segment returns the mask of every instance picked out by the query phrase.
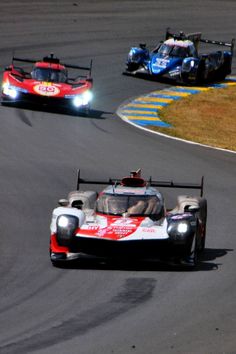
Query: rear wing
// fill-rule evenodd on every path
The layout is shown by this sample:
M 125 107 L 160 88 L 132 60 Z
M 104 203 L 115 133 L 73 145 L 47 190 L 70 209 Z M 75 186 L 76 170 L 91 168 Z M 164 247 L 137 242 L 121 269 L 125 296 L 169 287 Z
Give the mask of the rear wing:
M 90 61 L 90 66 L 88 67 L 79 66 L 68 64 L 63 63 L 62 65 L 63 65 L 67 68 L 77 69 L 82 70 L 89 71 L 89 76 L 91 76 L 92 68 L 92 58 Z
M 13 56 L 12 59 L 12 64 L 14 64 L 14 61 L 22 62 L 27 63 L 46 62 L 45 63 L 59 64 L 67 68 L 89 71 L 89 76 L 91 76 L 92 68 L 92 60 L 90 61 L 90 65 L 86 67 L 84 66 L 80 66 L 63 63 L 57 58 L 52 54 L 49 56 L 47 56 L 42 59 L 34 60 L 36 59 L 21 58 Z
M 200 195 L 202 198 L 203 194 L 204 182 L 204 177 L 203 175 L 199 184 L 187 183 L 177 183 L 173 181 L 155 181 L 150 177 L 145 183 L 146 186 L 161 187 L 167 188 L 190 189 L 195 189 L 200 190 Z M 116 186 L 121 184 L 124 179 L 110 178 L 107 180 L 92 180 L 82 179 L 80 176 L 80 170 L 78 170 L 77 179 L 77 183 L 76 190 L 78 191 L 80 188 L 80 184 L 101 185 L 111 185 Z M 132 178 L 134 177 L 129 177 Z
M 200 42 L 201 42 L 209 44 L 217 45 L 222 46 L 230 47 L 231 55 L 233 56 L 235 40 L 234 37 L 229 44 L 229 42 L 217 41 L 216 40 L 202 39 L 201 37 Z
M 154 181 L 150 180 L 149 185 L 156 187 L 174 188 L 185 189 L 195 189 L 200 190 L 200 194 L 201 198 L 203 196 L 204 180 L 204 176 L 201 177 L 201 181 L 199 184 L 187 183 L 177 183 L 173 181 Z
M 234 37 L 230 42 L 219 41 L 215 40 L 204 39 L 201 37 L 203 33 L 199 32 L 186 34 L 182 31 L 181 31 L 177 34 L 170 32 L 170 28 L 167 28 L 166 33 L 166 39 L 173 38 L 179 40 L 189 40 L 193 42 L 196 47 L 198 47 L 199 42 L 221 46 L 231 47 L 230 48 L 231 53 L 232 57 L 233 55 L 235 41 Z

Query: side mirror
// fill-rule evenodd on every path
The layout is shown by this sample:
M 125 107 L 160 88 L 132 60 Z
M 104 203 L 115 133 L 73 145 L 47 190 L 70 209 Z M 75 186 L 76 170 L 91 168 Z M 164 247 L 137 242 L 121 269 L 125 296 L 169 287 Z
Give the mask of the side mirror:
M 68 206 L 69 205 L 69 201 L 66 199 L 60 199 L 58 202 L 59 205 L 62 206 Z
M 200 208 L 199 206 L 195 205 L 186 205 L 184 209 L 185 212 L 195 213 L 199 212 Z

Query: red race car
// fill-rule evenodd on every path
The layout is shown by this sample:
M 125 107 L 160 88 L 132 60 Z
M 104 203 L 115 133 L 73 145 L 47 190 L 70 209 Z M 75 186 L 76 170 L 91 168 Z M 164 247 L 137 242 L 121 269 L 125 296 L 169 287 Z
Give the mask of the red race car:
M 88 114 L 92 97 L 93 80 L 91 76 L 92 60 L 89 67 L 84 67 L 61 63 L 59 59 L 52 54 L 49 56 L 45 57 L 41 60 L 33 60 L 13 57 L 11 65 L 4 70 L 2 84 L 2 104 L 8 104 L 13 103 L 17 104 L 22 103 L 32 103 L 42 105 L 49 105 L 55 107 L 64 107 L 70 109 L 81 110 Z M 72 78 L 68 76 L 68 68 L 73 72 L 79 70 L 88 71 L 88 75 L 77 75 L 76 77 Z M 15 66 L 16 61 L 18 62 L 34 64 L 30 72 L 26 71 L 23 66 Z

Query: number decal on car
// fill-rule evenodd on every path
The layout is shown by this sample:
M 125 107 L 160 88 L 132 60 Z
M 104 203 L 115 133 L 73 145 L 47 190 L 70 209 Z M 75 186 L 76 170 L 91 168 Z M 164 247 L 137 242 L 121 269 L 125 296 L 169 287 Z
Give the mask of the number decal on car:
M 40 83 L 42 84 L 38 84 L 33 87 L 34 91 L 39 94 L 45 96 L 55 96 L 59 94 L 60 92 L 59 88 L 55 86 L 50 84 L 51 83 Z
M 169 62 L 169 61 L 165 59 L 161 59 L 157 58 L 155 64 L 156 65 L 162 68 L 166 68 Z

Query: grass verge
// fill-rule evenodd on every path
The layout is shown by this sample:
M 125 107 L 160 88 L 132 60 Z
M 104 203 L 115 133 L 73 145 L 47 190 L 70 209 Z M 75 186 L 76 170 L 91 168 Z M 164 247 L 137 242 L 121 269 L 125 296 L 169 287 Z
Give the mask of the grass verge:
M 172 124 L 170 128 L 166 128 L 152 127 L 153 130 L 176 137 L 215 147 L 236 151 L 236 86 L 233 85 L 226 88 L 213 89 L 189 96 L 172 103 L 160 111 L 159 115 L 162 121 Z

